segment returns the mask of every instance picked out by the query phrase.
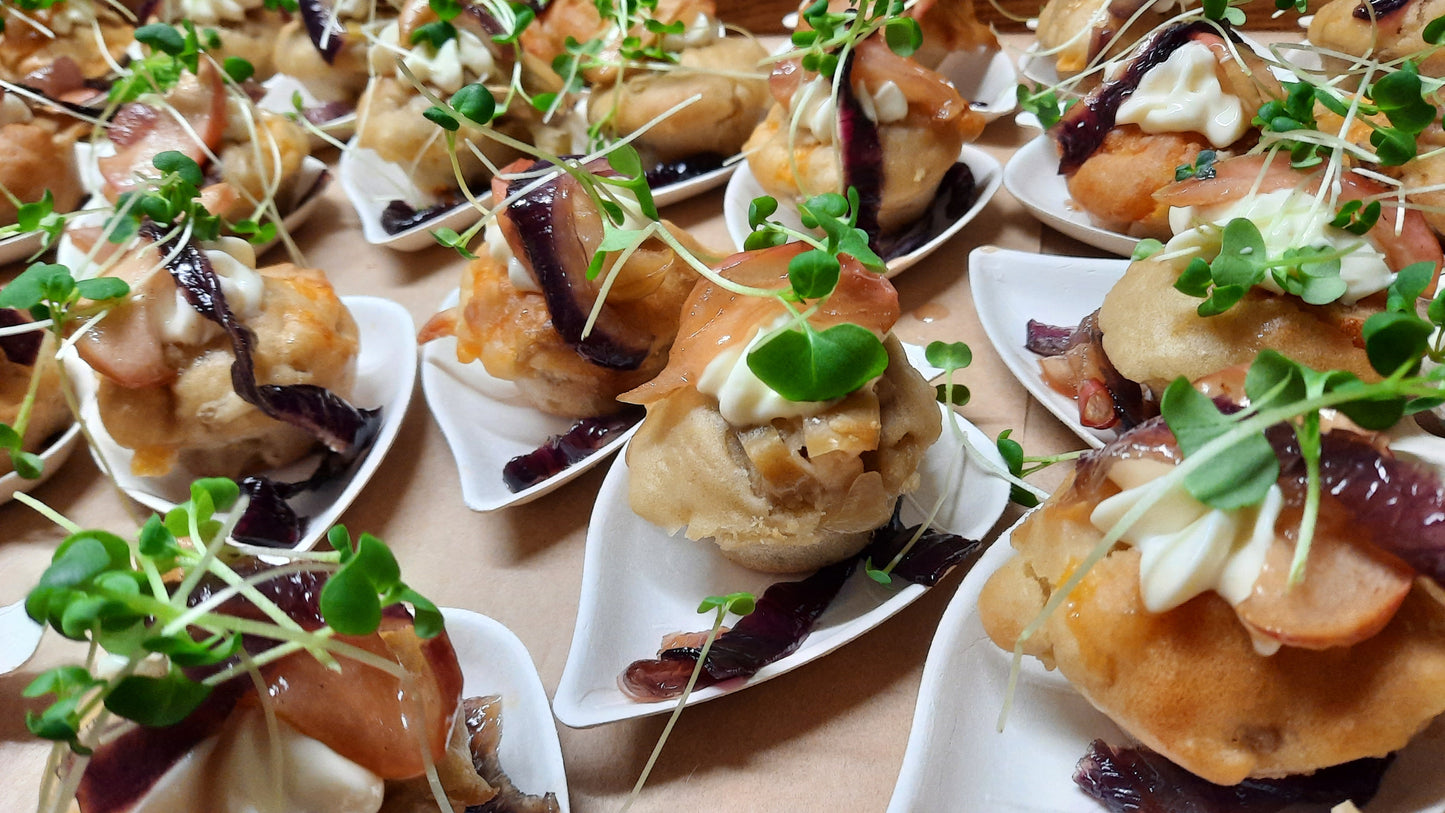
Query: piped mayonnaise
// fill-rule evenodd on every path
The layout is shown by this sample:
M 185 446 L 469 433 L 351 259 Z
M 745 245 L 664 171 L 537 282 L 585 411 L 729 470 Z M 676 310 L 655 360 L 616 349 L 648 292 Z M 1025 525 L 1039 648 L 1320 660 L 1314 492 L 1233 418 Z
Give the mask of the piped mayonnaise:
M 514 288 L 520 291 L 541 292 L 541 288 L 526 268 L 515 255 L 498 222 L 494 219 L 484 227 L 484 241 L 491 259 L 498 264 L 506 267 L 509 280 Z
M 833 405 L 836 401 L 789 401 L 763 382 L 747 365 L 747 355 L 781 329 L 785 329 L 793 321 L 790 314 L 782 314 L 771 323 L 755 328 L 748 342 L 738 342 L 721 350 L 706 366 L 696 382 L 697 391 L 718 399 L 720 415 L 730 424 L 736 427 L 765 425 L 773 420 L 816 415 Z
M 1275 539 L 1275 525 L 1284 501 L 1280 487 L 1273 484 L 1261 506 L 1225 511 L 1212 508 L 1196 500 L 1179 484 L 1169 490 L 1120 539 L 1140 551 L 1140 586 L 1144 607 L 1155 614 L 1168 611 L 1207 591 L 1215 591 L 1233 606 L 1248 599 L 1265 563 L 1266 554 Z M 1115 461 L 1107 477 L 1124 490 L 1098 503 L 1089 519 L 1096 528 L 1105 533 L 1152 490 L 1149 485 L 1175 468 L 1169 462 L 1142 458 Z
M 218 813 L 376 813 L 382 806 L 385 790 L 382 778 L 344 757 L 321 742 L 301 734 L 281 720 L 277 720 L 278 738 L 275 742 L 268 734 L 265 714 L 260 708 L 237 706 L 218 735 L 200 742 L 163 774 L 132 809 L 130 813 L 180 813 L 202 810 Z
M 832 95 L 832 86 L 827 77 L 818 76 L 796 88 L 790 102 L 790 109 L 796 110 L 801 128 L 809 132 L 822 144 L 832 144 L 837 140 L 838 126 L 837 106 Z M 888 79 L 879 88 L 870 91 L 862 82 L 854 84 L 854 94 L 865 115 L 876 124 L 885 124 L 903 120 L 908 115 L 908 100 L 899 85 Z
M 1316 195 L 1290 189 L 1281 189 L 1210 206 L 1194 207 L 1172 207 L 1169 212 L 1170 226 L 1175 235 L 1166 246 L 1166 254 L 1180 253 L 1184 257 L 1200 256 L 1211 261 L 1220 252 L 1223 226 L 1235 218 L 1247 218 L 1260 229 L 1269 257 L 1279 257 L 1287 248 L 1322 247 L 1349 252 L 1340 259 L 1340 275 L 1347 287 L 1339 301 L 1350 306 L 1365 297 L 1388 288 L 1395 278 L 1383 254 L 1368 239 L 1329 225 L 1335 214 L 1329 205 Z M 1275 293 L 1283 292 L 1267 274 L 1262 285 Z
M 708 45 L 722 38 L 723 32 L 721 23 L 703 11 L 699 11 L 682 33 L 664 35 L 660 44 L 665 51 L 676 52 L 688 48 Z
M 263 0 L 175 0 L 167 4 L 167 20 L 188 20 L 198 25 L 213 25 L 223 22 L 239 22 L 244 20 L 250 11 L 261 8 L 264 4 Z
M 1195 132 L 1202 134 L 1217 148 L 1227 147 L 1243 136 L 1249 129 L 1250 120 L 1240 99 L 1224 90 L 1216 73 L 1217 63 L 1210 48 L 1202 43 L 1191 41 L 1178 48 L 1163 62 L 1146 73 L 1134 91 L 1118 108 L 1116 121 L 1121 124 L 1135 124 L 1148 134 Z
M 220 281 L 229 308 L 243 321 L 260 313 L 264 295 L 264 277 L 255 269 L 256 261 L 254 249 L 247 241 L 234 237 L 221 237 L 216 241 L 200 245 Z M 165 310 L 160 334 L 166 342 L 184 345 L 200 345 L 208 342 L 222 329 L 197 312 L 186 299 L 184 292 L 176 288 L 171 308 Z
M 408 47 L 400 41 L 399 23 L 394 21 L 383 28 L 379 38 L 382 43 L 400 43 L 399 47 L 406 49 L 400 57 L 420 82 L 450 94 L 456 92 L 469 81 L 485 80 L 495 74 L 496 66 L 492 54 L 480 38 L 468 30 L 458 28 L 456 35 L 446 40 L 439 48 L 424 40 Z M 405 80 L 405 76 L 398 67 L 396 71 L 397 78 Z

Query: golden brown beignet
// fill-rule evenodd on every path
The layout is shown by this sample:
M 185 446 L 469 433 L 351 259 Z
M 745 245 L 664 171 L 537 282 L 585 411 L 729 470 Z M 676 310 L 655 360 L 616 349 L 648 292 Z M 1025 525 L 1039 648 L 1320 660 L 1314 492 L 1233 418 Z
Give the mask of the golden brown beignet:
M 61 389 L 58 363 L 55 358 L 55 344 L 53 338 L 47 335 L 40 347 L 35 361 L 42 371 L 40 381 L 22 444 L 23 450 L 34 453 L 40 452 L 45 441 L 66 426 L 72 418 Z M 0 422 L 13 427 L 32 378 L 34 366 L 15 363 L 0 351 Z M 9 474 L 13 469 L 9 455 L 0 454 L 0 475 Z
M 48 189 L 54 200 L 54 211 L 60 213 L 71 212 L 78 206 L 84 193 L 75 163 L 73 147 L 78 131 L 73 127 L 62 127 L 53 120 L 37 117 L 32 122 L 6 124 L 0 128 L 0 176 L 0 186 L 23 204 L 41 200 Z M 8 195 L 0 195 L 0 226 L 17 223 L 18 208 Z
M 1138 549 L 1119 547 L 1092 568 L 1066 602 L 1026 644 L 1024 651 L 1063 673 L 1087 699 L 1145 745 L 1209 781 L 1229 785 L 1249 778 L 1294 775 L 1368 756 L 1382 756 L 1403 746 L 1445 707 L 1445 607 L 1417 585 L 1382 632 L 1354 646 L 1316 650 L 1285 647 L 1272 656 L 1259 656 L 1233 608 L 1215 593 L 1205 593 L 1166 613 L 1149 613 L 1141 603 Z M 1102 477 L 1105 490 L 1083 489 L 1072 475 L 1048 501 L 1011 535 L 1017 554 L 989 579 L 979 599 L 980 617 L 992 641 L 1011 650 L 1021 630 L 1035 618 L 1052 592 L 1103 537 L 1088 518 L 1095 504 L 1118 489 Z
M 815 569 L 858 553 L 867 543 L 870 531 L 888 521 L 897 497 L 918 487 L 918 461 L 942 431 L 934 391 L 909 364 L 896 337 L 885 339 L 890 365 L 876 385 L 860 389 L 817 416 L 779 419 L 758 427 L 733 427 L 721 416 L 716 399 L 686 385 L 649 404 L 647 417 L 628 446 L 630 504 L 641 517 L 672 532 L 685 528 L 689 539 L 713 538 L 728 559 L 757 571 L 784 573 Z
M 705 46 L 683 49 L 679 63 L 683 69 L 663 72 L 637 72 L 604 89 L 595 89 L 589 97 L 588 116 L 593 123 L 607 119 L 603 131 L 613 136 L 629 135 L 693 95 L 700 94 L 702 98 L 659 122 L 636 140 L 660 161 L 670 161 L 705 152 L 729 155 L 737 153 L 762 118 L 770 102 L 766 72 L 759 67 L 767 52 L 755 40 L 732 36 Z M 755 73 L 755 79 L 740 78 L 737 73 Z
M 200 345 L 164 341 L 154 335 L 154 315 L 161 298 L 176 296 L 176 286 L 165 271 L 133 284 L 132 298 L 117 307 L 79 347 L 89 363 L 103 372 L 98 391 L 98 408 L 107 431 L 118 444 L 134 451 L 132 472 L 147 476 L 164 475 L 179 463 L 196 475 L 233 476 L 286 465 L 310 451 L 317 443 L 308 432 L 267 416 L 236 394 L 230 376 L 234 357 L 229 339 L 217 330 Z M 259 270 L 265 284 L 260 312 L 244 321 L 254 335 L 253 356 L 258 384 L 310 384 L 323 387 L 346 399 L 351 393 L 359 344 L 356 324 L 322 272 L 285 263 Z M 116 352 L 132 329 L 160 343 L 160 380 L 139 386 L 140 377 L 117 381 L 96 353 Z

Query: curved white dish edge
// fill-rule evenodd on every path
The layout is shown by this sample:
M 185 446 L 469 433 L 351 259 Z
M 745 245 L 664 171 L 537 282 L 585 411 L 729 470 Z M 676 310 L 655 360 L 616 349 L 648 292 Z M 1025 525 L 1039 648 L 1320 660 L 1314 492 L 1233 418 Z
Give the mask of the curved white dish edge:
M 27 493 L 48 480 L 69 457 L 80 438 L 80 425 L 73 422 L 54 442 L 40 451 L 39 456 L 44 464 L 41 476 L 37 479 L 28 480 L 11 471 L 0 477 L 0 504 L 10 501 L 16 493 Z
M 383 424 L 373 444 L 348 477 L 290 500 L 298 515 L 308 518 L 307 528 L 294 549 L 307 550 L 331 527 L 369 481 L 397 436 L 414 388 L 417 361 L 414 324 L 406 310 L 392 301 L 370 296 L 349 296 L 342 299 L 357 321 L 361 342 L 353 400 L 359 408 L 383 407 Z M 73 352 L 64 359 L 80 400 L 82 413 L 100 448 L 90 450 L 104 472 L 107 462 L 123 490 L 134 500 L 161 514 L 189 498 L 188 488 L 193 477 L 179 468 L 163 478 L 139 477 L 130 473 L 131 452 L 116 445 L 105 430 L 96 408 L 94 374 Z M 282 479 L 306 477 L 315 466 L 316 456 L 312 455 L 271 474 Z
M 968 262 L 971 291 L 980 323 L 999 356 L 1025 389 L 1042 405 L 1092 447 L 1099 448 L 1116 436 L 1113 430 L 1090 430 L 1079 423 L 1076 401 L 1050 389 L 1041 376 L 1037 356 L 1025 348 L 1027 323 L 1030 318 L 1049 324 L 1073 326 L 1098 307 L 1128 265 L 1127 261 L 1043 255 L 985 246 L 972 250 Z
M 554 714 L 566 725 L 577 728 L 672 711 L 675 701 L 640 703 L 627 698 L 617 687 L 617 677 L 632 660 L 654 657 L 662 636 L 675 631 L 707 628 L 708 618 L 695 612 L 698 602 L 710 595 L 749 589 L 759 596 L 768 585 L 802 577 L 752 572 L 725 560 L 709 542 L 673 537 L 634 514 L 628 505 L 626 457 L 617 458 L 600 491 L 588 530 L 578 618 L 566 665 L 553 700 Z M 730 694 L 807 664 L 879 625 L 925 593 L 922 586 L 883 587 L 855 571 L 797 651 L 759 671 L 752 679 L 697 690 L 689 697 L 688 706 Z M 1008 484 L 972 464 L 965 468 L 955 504 L 946 505 L 936 524 L 971 538 L 979 538 L 990 529 L 1007 504 Z M 962 456 L 948 430 L 926 456 L 924 486 L 905 501 L 905 522 L 921 521 L 920 503 L 930 506 L 947 476 L 949 462 Z M 974 445 L 999 462 L 991 440 L 959 416 L 956 420 Z
M 463 697 L 497 694 L 502 698 L 502 734 L 499 752 L 501 765 L 518 789 L 529 794 L 555 793 L 562 813 L 570 810 L 566 777 L 558 735 L 544 687 L 529 652 L 513 632 L 496 620 L 472 611 L 443 607 L 448 634 L 456 650 L 464 676 Z
M 1000 164 L 990 154 L 970 145 L 965 145 L 960 152 L 959 160 L 968 165 L 974 176 L 977 197 L 969 209 L 941 233 L 917 249 L 888 261 L 885 276 L 890 278 L 902 272 L 933 252 L 970 222 L 982 211 L 1001 185 L 1003 173 Z M 748 208 L 754 198 L 767 195 L 747 165 L 742 165 L 729 182 L 724 197 L 724 216 L 729 235 L 740 250 L 750 231 L 748 224 Z M 803 230 L 796 211 L 790 207 L 781 206 L 771 219 L 791 228 Z
M 1057 172 L 1057 156 L 1050 136 L 1044 133 L 1024 145 L 1008 161 L 1003 172 L 1004 186 L 1031 214 L 1047 225 L 1084 243 L 1124 257 L 1129 257 L 1140 239 L 1094 225 L 1088 214 L 1075 206 L 1068 190 L 1065 178 Z

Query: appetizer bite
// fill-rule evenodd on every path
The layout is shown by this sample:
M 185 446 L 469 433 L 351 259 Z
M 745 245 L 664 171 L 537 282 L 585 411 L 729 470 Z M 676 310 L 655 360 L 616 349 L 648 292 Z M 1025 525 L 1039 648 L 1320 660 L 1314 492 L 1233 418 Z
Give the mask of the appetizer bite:
M 382 226 L 392 234 L 424 221 L 429 216 L 471 198 L 470 188 L 489 183 L 496 169 L 523 156 L 517 144 L 538 146 L 550 154 L 569 153 L 572 136 L 560 119 L 549 123 L 530 102 L 534 94 L 559 90 L 555 77 L 533 68 L 514 41 L 526 18 L 498 19 L 481 6 L 470 5 L 466 14 L 452 8 L 450 19 L 442 20 L 426 0 L 409 0 L 397 20 L 383 27 L 369 53 L 373 77 L 359 104 L 357 134 L 349 148 L 372 151 L 381 161 L 400 166 L 413 189 L 404 190 L 383 218 Z M 438 99 L 458 99 L 464 87 L 486 94 L 491 106 L 482 123 L 465 117 L 450 120 L 456 127 L 445 135 L 426 114 Z
M 296 2 L 283 3 L 276 0 L 158 0 L 152 4 L 153 19 L 165 24 L 178 25 L 187 22 L 201 29 L 215 32 L 218 41 L 209 50 L 219 60 L 234 58 L 244 60 L 252 66 L 256 80 L 263 80 L 272 76 L 276 69 L 273 57 L 274 47 L 287 21 L 281 10 L 283 5 L 295 12 Z
M 133 32 L 137 22 L 135 11 L 142 3 L 81 0 L 25 4 L 7 3 L 0 7 L 0 81 L 30 88 L 54 100 L 83 104 L 96 100 L 102 93 L 134 39 Z
M 769 104 L 766 71 L 761 67 L 767 52 L 749 35 L 728 36 L 710 0 L 676 0 L 603 15 L 613 4 L 586 0 L 562 0 L 548 4 L 522 37 L 523 46 L 557 71 L 573 90 L 586 89 L 586 116 L 592 141 L 604 143 L 632 135 L 654 182 L 681 180 L 688 172 L 720 167 L 725 159 L 737 153 L 764 115 Z
M 1220 158 L 1245 152 L 1257 141 L 1253 117 L 1263 104 L 1286 95 L 1266 65 L 1229 27 L 1206 19 L 1175 23 L 1143 41 L 1121 71 L 1068 110 L 1051 130 L 1060 152 L 1059 173 L 1066 176 L 1070 198 L 1100 226 L 1135 236 L 1164 238 L 1169 235 L 1168 208 L 1154 193 L 1176 180 L 1181 167 L 1193 167 L 1203 154 Z
M 1166 397 L 1165 418 L 1149 421 L 1081 460 L 1061 488 L 1011 536 L 1017 555 L 990 578 L 978 602 L 983 625 L 996 645 L 1039 658 L 1050 669 L 1057 668 L 1092 703 L 1139 743 L 1210 783 L 1229 786 L 1290 777 L 1305 784 L 1320 769 L 1390 755 L 1408 742 L 1445 708 L 1445 614 L 1439 599 L 1439 543 L 1427 518 L 1445 495 L 1437 470 L 1385 449 L 1384 438 L 1307 410 L 1301 423 L 1270 424 L 1272 417 L 1296 411 L 1268 398 L 1267 389 L 1289 379 L 1292 363 L 1273 355 L 1251 372 L 1253 408 L 1226 418 L 1181 380 Z M 1219 451 L 1225 431 L 1236 444 L 1201 467 L 1190 458 Z M 1170 408 L 1175 395 L 1206 411 L 1192 417 Z M 1362 805 L 1374 791 L 1368 788 L 1353 799 Z M 1184 464 L 1204 475 L 1186 478 Z M 1334 380 L 1360 382 L 1341 372 Z
M 647 406 L 647 416 L 628 447 L 631 507 L 642 517 L 671 532 L 683 529 L 690 539 L 712 538 L 727 558 L 751 569 L 780 573 L 813 569 L 852 557 L 867 544 L 870 532 L 887 521 L 899 496 L 918 487 L 918 462 L 942 431 L 933 390 L 909 364 L 890 330 L 899 313 L 895 289 L 851 254 L 834 259 L 834 284 L 814 288 L 792 273 L 827 252 L 795 243 L 732 256 L 699 282 L 685 304 L 678 340 L 661 375 L 623 398 Z M 838 342 L 846 360 L 817 358 L 814 344 Z M 875 267 L 882 262 L 864 248 L 861 252 Z
M 917 21 L 909 17 L 861 16 L 853 10 L 836 13 L 814 7 L 802 16 L 813 30 L 794 35 L 810 44 L 783 55 L 773 70 L 770 85 L 775 105 L 744 146 L 750 169 L 762 188 L 778 200 L 799 201 L 814 195 L 857 188 L 862 205 L 859 223 L 884 259 L 906 251 L 904 233 L 944 197 L 972 197 L 974 181 L 967 167 L 958 161 L 962 145 L 978 136 L 985 121 L 944 77 L 913 60 L 911 43 L 921 40 Z M 900 27 L 918 38 L 885 36 L 884 30 Z
M 322 272 L 285 263 L 257 269 L 254 252 L 246 241 L 227 237 L 202 243 L 175 242 L 153 227 L 142 227 L 140 246 L 125 253 L 106 273 L 128 282 L 132 295 L 82 335 L 76 349 L 99 376 L 98 409 L 107 431 L 118 444 L 133 451 L 132 473 L 160 477 L 178 466 L 197 475 L 235 477 L 277 468 L 308 454 L 317 446 L 317 429 L 288 416 L 276 393 L 308 388 L 343 406 L 355 381 L 355 362 L 359 347 L 356 324 Z M 337 438 L 336 448 L 347 448 L 355 438 Z
M 421 331 L 420 342 L 455 335 L 460 362 L 480 361 L 490 375 L 517 384 L 526 400 L 542 412 L 581 419 L 622 410 L 616 396 L 655 377 L 667 362 L 684 302 L 695 280 L 691 263 L 712 257 L 685 232 L 665 221 L 646 221 L 657 214 L 649 199 L 645 209 L 626 187 L 607 187 L 604 180 L 619 175 L 602 160 L 563 172 L 548 162 L 523 159 L 508 166 L 493 182 L 493 200 L 507 202 L 487 221 L 480 250 L 464 271 L 458 306 L 435 316 Z M 620 248 L 604 244 L 610 232 L 640 229 L 645 221 L 654 223 L 653 233 Z M 621 222 L 613 222 L 604 205 L 627 211 Z M 622 190 L 602 198 L 602 189 Z
M 319 26 L 310 21 L 310 16 L 319 12 L 308 3 L 301 15 L 286 22 L 275 37 L 271 55 L 276 73 L 293 79 L 304 88 L 303 113 L 313 124 L 321 125 L 353 112 L 371 77 L 371 52 L 374 37 L 395 41 L 395 31 L 388 32 L 387 25 L 393 25 L 404 4 L 398 0 L 343 0 L 319 11 L 327 17 Z M 421 13 L 423 5 L 411 4 L 411 14 Z
M 1104 299 L 1101 309 L 1073 331 L 1034 326 L 1029 346 L 1046 357 L 1041 363 L 1045 380 L 1059 392 L 1078 399 L 1081 423 L 1092 428 L 1129 427 L 1150 416 L 1165 386 L 1179 376 L 1224 386 L 1233 375 L 1220 373 L 1252 362 L 1262 350 L 1273 349 L 1317 368 L 1346 370 L 1369 381 L 1377 378 L 1364 347 L 1362 329 L 1367 318 L 1386 309 L 1386 291 L 1402 271 L 1415 265 L 1434 276 L 1441 265 L 1441 248 L 1417 211 L 1375 204 L 1378 218 L 1367 223 L 1348 217 L 1361 203 L 1388 196 L 1385 186 L 1359 173 L 1305 172 L 1288 167 L 1284 153 L 1230 159 L 1210 166 L 1210 174 L 1169 185 L 1155 196 L 1167 209 L 1176 233 L 1166 245 L 1144 250 Z
M 166 523 L 153 516 L 140 532 L 143 545 L 100 531 L 78 531 L 64 541 L 25 605 L 30 617 L 92 647 L 83 666 L 63 666 L 40 675 L 26 692 L 32 696 L 56 694 L 54 705 L 26 718 L 32 733 L 58 742 L 42 783 L 41 810 L 67 811 L 73 801 L 83 813 L 197 810 L 339 811 L 504 809 L 542 812 L 558 810 L 554 796 L 530 797 L 514 788 L 499 765 L 500 703 L 497 697 L 463 698 L 463 672 L 437 607 L 402 581 L 391 553 L 380 540 L 366 534 L 354 543 L 343 527 L 328 534 L 334 550 L 275 567 L 237 554 L 222 544 L 226 531 L 211 513 L 231 509 L 239 494 L 230 481 L 202 480 L 192 485 L 193 500 L 175 510 Z M 107 651 L 118 664 L 113 672 L 101 671 Z M 81 621 L 73 609 L 82 605 L 97 609 Z

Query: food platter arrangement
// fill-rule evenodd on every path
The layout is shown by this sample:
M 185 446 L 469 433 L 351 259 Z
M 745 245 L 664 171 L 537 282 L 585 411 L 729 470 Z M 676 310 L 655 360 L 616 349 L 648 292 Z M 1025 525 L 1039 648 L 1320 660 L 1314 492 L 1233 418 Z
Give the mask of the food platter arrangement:
M 996 34 L 961 0 L 818 1 L 791 10 L 785 35 L 755 36 L 708 0 L 6 0 L 0 10 L 0 689 L 9 724 L 0 746 L 0 810 L 515 811 L 728 809 L 1438 811 L 1445 679 L 1445 374 L 1445 292 L 1437 293 L 1445 228 L 1445 25 L 1418 0 L 1279 4 L 1309 30 L 1258 37 L 1240 4 L 1047 0 L 1029 34 Z

